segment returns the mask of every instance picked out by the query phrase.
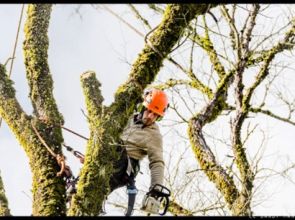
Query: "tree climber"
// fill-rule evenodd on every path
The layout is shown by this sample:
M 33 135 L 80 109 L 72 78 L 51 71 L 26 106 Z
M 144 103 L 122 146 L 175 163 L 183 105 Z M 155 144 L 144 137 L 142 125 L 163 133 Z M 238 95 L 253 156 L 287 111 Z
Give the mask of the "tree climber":
M 163 145 L 162 136 L 156 122 L 162 119 L 169 105 L 167 96 L 163 90 L 153 89 L 145 92 L 143 96 L 143 102 L 137 106 L 137 111 L 129 120 L 126 127 L 125 127 L 121 136 L 121 156 L 118 162 L 113 166 L 117 172 L 112 175 L 110 179 L 110 186 L 111 192 L 116 189 L 123 186 L 127 185 L 127 191 L 129 196 L 128 207 L 126 215 L 131 215 L 137 191 L 135 185 L 135 178 L 139 170 L 139 162 L 146 156 L 148 156 L 149 162 L 149 166 L 151 173 L 151 177 L 150 192 L 155 185 L 162 186 L 163 182 L 164 174 Z
M 129 120 L 121 136 L 121 142 L 117 149 L 121 152 L 120 159 L 114 165 L 116 172 L 110 177 L 110 192 L 111 192 L 120 187 L 127 186 L 127 191 L 129 196 L 128 203 L 128 208 L 126 214 L 128 216 L 132 214 L 136 193 L 137 195 L 137 190 L 135 186 L 135 178 L 139 171 L 139 162 L 146 156 L 148 156 L 149 162 L 149 166 L 151 173 L 151 182 L 149 190 L 145 197 L 143 210 L 148 211 L 153 213 L 157 213 L 161 204 L 157 202 L 157 199 L 161 199 L 165 197 L 166 201 L 165 211 L 169 202 L 168 197 L 170 195 L 170 191 L 162 185 L 164 176 L 163 144 L 162 137 L 156 121 L 160 121 L 163 117 L 169 105 L 167 96 L 163 90 L 153 89 L 145 92 L 143 96 L 143 102 L 137 106 L 137 111 Z M 61 176 L 66 178 L 67 190 L 67 202 L 70 202 L 72 197 L 76 192 L 76 184 L 79 178 L 79 175 L 76 179 L 72 174 L 70 167 L 65 164 L 65 157 L 59 154 L 55 154 L 46 144 L 35 128 L 32 123 L 32 126 L 39 138 L 49 151 L 56 159 L 61 169 L 57 174 L 57 176 Z M 79 158 L 82 164 L 84 161 L 84 155 L 63 144 L 69 151 L 73 152 L 75 156 Z M 150 207 L 146 201 L 151 201 L 151 205 Z M 148 199 L 149 197 L 156 198 L 151 200 Z M 38 119 L 44 122 L 47 121 L 43 119 Z M 166 189 L 166 194 L 164 190 Z

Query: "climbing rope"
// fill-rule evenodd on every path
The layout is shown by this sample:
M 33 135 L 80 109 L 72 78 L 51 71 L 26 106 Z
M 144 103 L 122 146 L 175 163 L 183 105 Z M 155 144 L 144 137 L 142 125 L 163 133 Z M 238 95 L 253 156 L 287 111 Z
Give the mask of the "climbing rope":
M 18 26 L 17 33 L 14 46 L 12 58 L 11 62 L 10 69 L 8 77 L 10 78 L 12 72 L 14 60 L 17 46 L 18 40 L 20 29 L 22 19 L 23 15 L 24 8 L 24 4 L 23 3 L 20 16 Z
M 12 57 L 8 59 L 8 61 L 7 60 L 6 65 L 9 60 L 11 60 L 10 68 L 8 76 L 10 78 L 12 71 L 14 61 L 15 57 L 16 50 L 17 46 L 18 38 L 20 30 L 21 23 L 23 15 L 24 7 L 25 6 L 23 3 L 21 10 L 18 26 L 16 37 L 14 45 L 13 54 L 12 52 Z M 2 117 L 0 117 L 0 128 L 2 124 Z
M 33 123 L 33 121 L 31 121 L 31 125 L 35 133 L 41 142 L 46 148 L 53 157 L 56 158 L 57 156 L 56 152 L 55 154 L 54 152 L 46 143 L 44 139 L 42 138 L 40 134 L 35 127 Z
M 33 123 L 33 121 L 31 121 L 31 125 L 35 133 L 41 142 L 46 148 L 48 151 L 56 160 L 61 169 L 60 170 L 57 174 L 57 176 L 64 176 L 68 179 L 69 179 L 73 176 L 70 167 L 66 165 L 66 157 L 63 155 L 58 153 L 57 155 L 47 144 L 40 134 L 36 128 Z M 79 158 L 81 163 L 84 163 L 84 155 L 81 153 L 77 151 L 74 151 L 74 155 Z M 64 144 L 63 144 L 63 145 L 67 146 Z M 67 147 L 69 147 L 68 145 Z
M 77 132 L 74 131 L 61 125 L 60 126 L 61 128 L 76 135 L 86 140 L 89 140 L 89 138 L 86 138 L 86 137 L 82 135 L 77 133 Z
M 75 150 L 71 147 L 70 146 L 65 144 L 66 143 L 62 143 L 62 144 L 69 152 L 73 153 L 73 155 L 79 159 L 82 164 L 84 161 L 84 155 L 80 152 Z M 56 154 L 51 150 L 43 139 L 40 135 L 39 133 L 31 122 L 33 128 L 36 134 L 42 143 L 47 149 L 51 154 L 53 156 L 56 158 L 57 156 L 57 154 Z M 86 140 L 90 140 L 89 139 L 80 134 L 77 133 L 72 130 L 61 125 L 55 125 L 55 127 L 60 127 L 65 130 L 74 134 Z

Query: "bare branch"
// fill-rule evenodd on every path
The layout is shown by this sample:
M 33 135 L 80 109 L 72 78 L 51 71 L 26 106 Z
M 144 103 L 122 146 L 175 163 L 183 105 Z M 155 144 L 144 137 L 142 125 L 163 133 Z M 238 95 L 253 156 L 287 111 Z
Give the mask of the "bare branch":
M 222 15 L 224 16 L 228 23 L 230 27 L 231 31 L 230 35 L 232 39 L 232 41 L 233 49 L 237 51 L 237 56 L 238 60 L 240 60 L 242 56 L 241 50 L 241 46 L 240 37 L 237 29 L 235 25 L 235 21 L 233 16 L 232 18 L 229 14 L 229 10 L 225 7 L 227 6 L 223 5 L 220 7 Z M 233 5 L 233 14 L 235 9 L 235 7 Z
M 286 122 L 292 125 L 295 125 L 295 122 L 289 119 L 289 117 L 287 118 L 282 117 L 275 114 L 269 110 L 264 110 L 260 108 L 251 107 L 249 110 L 252 112 L 257 113 L 261 113 L 271 117 L 277 119 L 281 121 Z
M 152 29 L 149 23 L 146 19 L 142 17 L 138 10 L 137 10 L 133 4 L 128 4 L 128 5 L 133 13 L 135 14 L 136 18 L 137 18 L 141 21 L 142 21 L 143 24 L 150 30 Z

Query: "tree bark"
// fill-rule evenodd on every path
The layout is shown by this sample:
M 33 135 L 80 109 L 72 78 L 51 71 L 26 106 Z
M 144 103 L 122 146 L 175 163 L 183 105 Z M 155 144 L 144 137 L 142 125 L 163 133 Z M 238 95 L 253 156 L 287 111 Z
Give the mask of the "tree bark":
M 52 81 L 47 62 L 47 56 L 48 42 L 47 31 L 50 17 L 51 5 L 29 5 L 27 13 L 28 17 L 25 26 L 25 36 L 24 49 L 25 61 L 30 90 L 30 96 L 34 109 L 34 113 L 37 117 L 33 117 L 26 114 L 16 99 L 12 81 L 8 77 L 4 66 L 0 64 L 0 114 L 3 118 L 18 140 L 28 156 L 33 179 L 32 182 L 33 204 L 32 215 L 53 216 L 65 215 L 66 206 L 65 205 L 65 183 L 60 177 L 56 177 L 56 174 L 60 169 L 56 161 L 39 140 L 31 125 L 31 120 L 39 132 L 48 145 L 57 153 L 61 153 L 61 149 L 62 137 L 60 128 L 42 123 L 37 119 L 40 117 L 47 120 L 51 123 L 62 123 L 62 118 L 57 109 L 52 93 Z

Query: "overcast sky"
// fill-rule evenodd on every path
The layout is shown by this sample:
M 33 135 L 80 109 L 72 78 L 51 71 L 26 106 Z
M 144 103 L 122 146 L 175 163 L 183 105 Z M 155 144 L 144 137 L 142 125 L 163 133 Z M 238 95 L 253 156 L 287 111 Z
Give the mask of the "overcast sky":
M 82 7 L 80 11 L 82 18 L 74 11 L 77 6 L 69 5 L 54 5 L 51 17 L 49 31 L 49 64 L 54 83 L 54 94 L 59 110 L 63 114 L 65 121 L 65 126 L 74 130 L 83 135 L 88 136 L 87 122 L 81 110 L 85 110 L 84 98 L 80 84 L 80 75 L 87 70 L 92 70 L 96 72 L 97 76 L 102 85 L 102 93 L 105 99 L 104 105 L 113 102 L 113 95 L 119 85 L 126 80 L 132 64 L 144 45 L 144 39 L 129 28 L 108 12 L 87 7 Z M 31 175 L 27 157 L 4 121 L 0 129 L 0 169 L 9 203 L 10 210 L 13 215 L 31 215 Z M 21 9 L 22 5 L 8 5 L 0 4 L 0 26 L 2 31 L 0 37 L 0 62 L 4 63 L 12 54 Z M 295 207 L 293 199 L 295 192 L 294 184 L 283 182 L 279 184 L 275 184 L 275 188 L 264 189 L 274 192 L 278 192 L 271 197 L 270 201 L 255 209 L 257 215 L 295 215 Z M 31 115 L 32 108 L 28 96 L 28 89 L 23 61 L 22 44 L 24 39 L 23 28 L 26 17 L 26 9 L 22 23 L 12 75 L 17 98 L 26 112 Z M 279 152 L 279 154 L 290 153 L 290 158 L 294 159 L 295 151 L 292 142 L 294 138 L 294 129 L 289 125 L 283 125 L 285 142 L 275 139 L 272 146 L 277 149 L 272 152 Z M 65 143 L 84 153 L 86 141 L 64 131 Z M 117 11 L 130 22 L 140 27 L 143 33 L 147 33 L 133 16 L 123 11 L 127 5 L 109 5 L 112 9 Z M 66 152 L 68 162 L 76 175 L 79 171 L 80 165 L 77 160 Z M 123 215 L 120 209 L 112 208 L 108 206 L 106 212 L 110 215 Z M 151 14 L 153 28 L 162 18 Z M 282 130 L 274 131 L 278 136 L 282 135 Z M 141 175 L 138 181 L 144 181 Z M 142 198 L 138 196 L 138 205 Z M 119 193 L 126 193 L 122 189 Z M 283 142 L 284 146 L 280 146 Z

